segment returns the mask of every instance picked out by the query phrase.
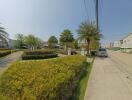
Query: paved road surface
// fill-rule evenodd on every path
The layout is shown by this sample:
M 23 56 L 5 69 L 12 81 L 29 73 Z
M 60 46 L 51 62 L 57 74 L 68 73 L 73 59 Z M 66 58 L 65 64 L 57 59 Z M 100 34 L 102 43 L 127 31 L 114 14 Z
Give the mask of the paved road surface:
M 0 73 L 4 71 L 11 63 L 16 61 L 19 60 L 23 52 L 19 51 L 20 52 L 16 52 L 9 55 L 0 59 Z
M 109 51 L 109 57 L 107 58 L 96 58 L 95 62 L 94 63 L 90 78 L 88 84 L 87 91 L 86 89 L 85 99 L 83 100 L 132 100 L 132 54 L 128 54 L 117 52 L 119 51 L 113 52 L 114 51 Z

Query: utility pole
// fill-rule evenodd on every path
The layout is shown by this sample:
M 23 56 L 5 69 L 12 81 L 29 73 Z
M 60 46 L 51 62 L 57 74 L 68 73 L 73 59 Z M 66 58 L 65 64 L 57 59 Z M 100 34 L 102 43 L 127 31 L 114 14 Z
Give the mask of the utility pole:
M 96 20 L 97 28 L 99 31 L 99 0 L 96 0 Z

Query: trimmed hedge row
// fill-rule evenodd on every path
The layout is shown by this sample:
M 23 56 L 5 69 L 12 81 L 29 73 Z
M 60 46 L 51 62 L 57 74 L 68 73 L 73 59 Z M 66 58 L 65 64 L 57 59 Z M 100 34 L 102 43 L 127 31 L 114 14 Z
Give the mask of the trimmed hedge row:
M 52 50 L 35 50 L 33 51 L 25 51 L 25 54 L 28 55 L 41 55 L 48 54 L 52 54 L 56 51 Z
M 12 49 L 6 48 L 0 48 L 0 50 L 10 50 Z
M 11 50 L 0 50 L 0 57 L 3 57 L 9 54 L 11 54 Z
M 6 70 L 4 74 L 3 73 L 0 79 L 0 95 L 3 97 L 9 98 L 9 100 L 68 100 L 68 99 L 72 94 L 73 90 L 74 90 L 76 85 L 79 80 L 80 74 L 81 74 L 85 64 L 86 60 L 86 58 L 82 56 L 76 55 L 78 56 L 70 56 L 54 59 L 45 60 L 23 61 L 14 63 L 8 70 Z
M 29 60 L 42 59 L 55 58 L 59 56 L 56 54 L 46 54 L 44 55 L 22 55 L 22 59 L 25 60 Z
M 35 50 L 33 51 L 25 51 L 23 55 L 22 54 L 22 59 L 25 60 L 30 60 L 41 59 L 45 59 L 58 57 L 58 56 L 55 52 L 54 50 Z

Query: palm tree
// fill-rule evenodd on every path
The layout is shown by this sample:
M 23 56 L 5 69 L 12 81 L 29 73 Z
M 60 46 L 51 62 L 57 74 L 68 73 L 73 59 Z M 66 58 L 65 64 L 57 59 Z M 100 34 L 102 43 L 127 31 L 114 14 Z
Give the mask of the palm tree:
M 5 28 L 1 27 L 0 28 L 0 35 L 2 44 L 5 44 L 8 46 L 8 34 L 5 30 Z M 4 46 L 5 45 L 3 45 L 3 46 Z
M 80 23 L 82 24 L 80 25 L 78 30 L 77 30 L 80 42 L 81 41 L 85 41 L 86 45 L 87 43 L 87 47 L 88 55 L 90 52 L 90 46 L 92 41 L 96 41 L 97 42 L 98 40 L 98 43 L 101 37 L 101 34 L 99 34 L 99 30 L 97 28 L 96 24 L 93 22 L 82 22 L 84 23 Z

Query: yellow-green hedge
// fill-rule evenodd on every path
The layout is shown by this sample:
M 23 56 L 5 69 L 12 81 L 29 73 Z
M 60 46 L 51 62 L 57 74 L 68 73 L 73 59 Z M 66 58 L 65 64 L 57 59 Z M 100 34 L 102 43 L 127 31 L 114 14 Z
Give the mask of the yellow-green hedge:
M 73 90 L 75 87 L 78 81 L 79 77 L 82 72 L 83 68 L 85 67 L 84 65 L 86 61 L 86 58 L 82 56 L 77 55 L 75 56 L 69 56 L 61 58 L 51 59 L 47 60 L 29 61 L 23 61 L 14 63 L 11 67 L 9 67 L 1 77 L 0 80 L 0 95 L 1 95 L 7 98 L 10 98 L 10 100 L 67 100 L 72 94 Z
M 22 59 L 25 60 L 29 60 L 42 59 L 54 58 L 58 57 L 58 53 L 57 55 L 54 50 L 35 50 L 33 51 L 25 51 L 23 55 L 22 54 Z
M 11 54 L 11 50 L 0 50 L 0 57 L 7 56 L 5 55 Z

